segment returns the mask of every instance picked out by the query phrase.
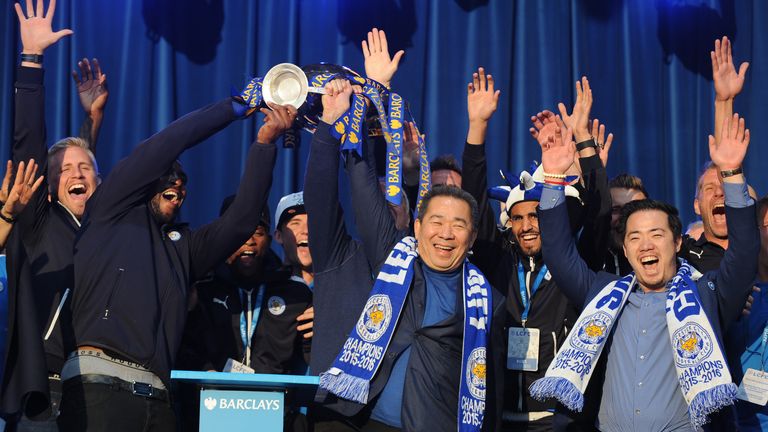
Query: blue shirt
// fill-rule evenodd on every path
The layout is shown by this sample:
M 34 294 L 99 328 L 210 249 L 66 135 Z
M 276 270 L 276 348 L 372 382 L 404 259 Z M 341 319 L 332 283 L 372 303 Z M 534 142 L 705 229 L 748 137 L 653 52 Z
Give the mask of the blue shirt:
M 753 304 L 749 315 L 734 323 L 729 330 L 726 339 L 726 348 L 732 376 L 734 383 L 740 384 L 747 369 L 768 371 L 768 353 L 765 353 L 762 344 L 762 337 L 764 329 L 768 326 L 768 283 L 758 283 L 754 285 L 761 287 L 761 292 L 752 292 Z M 768 431 L 768 407 L 762 406 L 737 399 L 736 406 L 740 430 L 747 431 Z
M 679 385 L 673 358 L 665 311 L 667 292 L 654 292 L 644 293 L 637 287 L 630 294 L 626 304 L 616 322 L 612 342 L 606 346 L 607 366 L 598 420 L 598 428 L 604 432 L 623 431 L 691 431 L 686 403 Z
M 443 273 L 430 269 L 425 265 L 421 266 L 425 278 L 426 294 L 425 310 L 422 327 L 430 326 L 447 319 L 455 314 L 456 308 L 457 293 L 462 267 L 452 272 Z M 381 393 L 371 415 L 372 419 L 396 428 L 402 428 L 401 416 L 403 389 L 411 348 L 407 347 L 401 354 L 394 364 L 388 381 Z

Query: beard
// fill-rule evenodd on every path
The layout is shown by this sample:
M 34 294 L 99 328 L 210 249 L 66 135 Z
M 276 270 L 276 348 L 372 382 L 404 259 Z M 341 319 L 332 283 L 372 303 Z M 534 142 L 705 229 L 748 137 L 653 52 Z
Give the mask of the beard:
M 156 221 L 162 225 L 173 223 L 179 211 L 164 212 L 160 204 L 160 197 L 156 196 L 150 202 L 150 208 L 153 216 Z

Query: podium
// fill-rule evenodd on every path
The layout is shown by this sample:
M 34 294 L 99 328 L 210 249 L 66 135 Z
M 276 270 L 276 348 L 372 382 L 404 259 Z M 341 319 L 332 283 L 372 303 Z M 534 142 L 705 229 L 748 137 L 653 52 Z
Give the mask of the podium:
M 253 374 L 172 370 L 171 379 L 175 381 L 194 384 L 200 388 L 200 407 L 199 432 L 206 432 L 229 430 L 241 430 L 245 426 L 258 426 L 258 430 L 268 432 L 282 432 L 287 390 L 292 390 L 293 403 L 306 404 L 312 400 L 319 382 L 319 376 L 280 375 L 274 374 Z

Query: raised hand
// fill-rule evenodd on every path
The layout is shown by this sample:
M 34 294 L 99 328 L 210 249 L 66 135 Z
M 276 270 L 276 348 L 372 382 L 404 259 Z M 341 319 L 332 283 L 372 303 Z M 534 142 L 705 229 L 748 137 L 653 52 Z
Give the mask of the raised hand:
M 98 60 L 94 58 L 92 64 L 86 57 L 77 63 L 80 70 L 80 75 L 73 69 L 72 74 L 79 97 L 82 106 L 87 115 L 97 114 L 102 113 L 107 102 L 109 93 L 107 87 L 106 74 L 102 73 Z
M 736 113 L 730 118 L 726 118 L 721 129 L 721 136 L 718 141 L 711 134 L 709 137 L 709 145 L 710 157 L 712 161 L 721 171 L 732 170 L 740 168 L 745 157 L 750 139 L 750 131 L 745 128 L 745 121 Z
M 332 124 L 346 112 L 350 106 L 350 99 L 353 89 L 349 81 L 342 79 L 334 79 L 325 86 L 325 93 L 322 97 L 323 113 L 321 118 L 324 123 Z
M 257 136 L 257 142 L 266 144 L 274 142 L 288 129 L 292 126 L 298 114 L 296 108 L 291 105 L 279 105 L 272 103 L 268 104 L 269 109 L 265 108 L 259 109 L 265 116 L 263 120 L 264 124 L 259 130 Z
M 580 82 L 576 81 L 576 87 L 577 97 L 572 111 L 569 116 L 566 107 L 563 103 L 558 103 L 558 108 L 563 121 L 566 127 L 573 129 L 573 136 L 577 142 L 587 141 L 590 137 L 588 129 L 589 117 L 593 101 L 592 92 L 587 77 L 583 76 Z
M 549 137 L 547 143 L 541 146 L 542 152 L 542 164 L 544 172 L 548 174 L 562 175 L 566 173 L 573 164 L 576 153 L 575 144 L 572 139 L 573 130 L 565 125 L 559 117 L 556 117 L 557 124 L 554 135 Z
M 13 171 L 13 164 L 12 160 L 8 160 L 7 162 L 5 174 L 2 183 L 0 187 L 0 203 L 4 203 L 7 202 L 10 188 L 10 184 Z
M 529 131 L 534 139 L 536 139 L 540 146 L 542 146 L 547 143 L 550 136 L 554 136 L 554 133 L 557 126 L 554 113 L 548 110 L 544 110 L 531 117 L 532 126 Z
M 484 68 L 480 67 L 477 72 L 473 73 L 473 81 L 467 85 L 467 102 L 469 119 L 470 123 L 475 122 L 487 122 L 491 117 L 497 108 L 500 94 L 500 90 L 494 90 L 494 82 L 493 78 L 490 74 L 486 75 Z
M 362 49 L 365 61 L 364 65 L 367 77 L 379 82 L 389 88 L 391 85 L 391 80 L 398 68 L 399 63 L 405 52 L 401 50 L 395 53 L 394 57 L 390 58 L 386 36 L 383 30 L 373 29 L 368 33 L 367 42 L 362 40 Z
M 740 66 L 737 74 L 732 56 L 732 46 L 730 40 L 725 36 L 720 40 L 715 40 L 715 50 L 710 52 L 713 78 L 716 96 L 716 100 L 721 101 L 731 99 L 740 93 L 743 87 L 746 72 L 749 66 L 749 62 L 743 62 Z
M 403 159 L 403 167 L 406 171 L 418 169 L 419 165 L 419 150 L 418 145 L 419 133 L 414 122 L 405 122 L 404 127 L 404 137 L 403 148 L 404 152 Z M 421 135 L 423 139 L 425 135 Z
M 43 179 L 43 175 L 35 179 L 38 170 L 38 166 L 34 159 L 30 159 L 26 164 L 23 161 L 19 163 L 13 186 L 9 192 L 7 199 L 1 210 L 4 216 L 10 218 L 14 218 L 21 213 L 29 202 L 34 192 L 41 186 Z
M 611 132 L 606 137 L 605 132 L 605 125 L 600 123 L 598 119 L 593 119 L 591 125 L 590 134 L 595 138 L 598 149 L 599 155 L 604 167 L 607 167 L 609 152 L 611 148 L 614 136 Z
M 35 54 L 42 55 L 45 49 L 56 42 L 63 37 L 73 34 L 72 30 L 68 29 L 63 29 L 54 33 L 52 29 L 52 20 L 54 15 L 56 4 L 56 0 L 50 0 L 47 13 L 44 12 L 43 0 L 37 0 L 36 8 L 33 8 L 33 0 L 26 0 L 26 16 L 23 11 L 20 3 L 15 3 L 15 8 L 19 21 L 21 39 L 23 48 L 22 53 L 27 54 Z
M 467 102 L 469 122 L 469 129 L 467 138 L 467 142 L 471 144 L 482 144 L 485 140 L 488 122 L 491 117 L 497 108 L 500 94 L 500 90 L 495 90 L 493 77 L 490 74 L 486 75 L 484 68 L 480 67 L 477 72 L 473 73 L 473 77 L 472 82 L 467 85 Z

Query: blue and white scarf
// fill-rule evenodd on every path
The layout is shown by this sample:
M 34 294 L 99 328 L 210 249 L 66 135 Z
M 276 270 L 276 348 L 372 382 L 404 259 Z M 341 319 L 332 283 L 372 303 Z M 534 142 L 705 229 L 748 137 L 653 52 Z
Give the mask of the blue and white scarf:
M 414 260 L 418 255 L 414 237 L 404 237 L 394 248 L 381 268 L 368 299 L 356 325 L 352 330 L 330 370 L 320 374 L 320 387 L 342 398 L 364 404 L 368 403 L 370 382 L 376 374 L 391 341 L 411 284 L 414 272 Z M 490 286 L 480 271 L 467 260 L 463 267 L 463 285 L 464 325 L 457 428 L 459 432 L 479 431 L 482 426 L 485 412 L 488 335 L 492 308 Z
M 668 284 L 669 289 L 666 298 L 666 319 L 680 388 L 689 407 L 688 411 L 691 423 L 696 428 L 706 423 L 708 415 L 734 402 L 738 387 L 733 383 L 719 342 L 703 309 L 694 280 L 696 271 L 684 260 L 680 260 L 681 264 L 677 273 Z M 573 411 L 582 411 L 585 390 L 612 328 L 636 282 L 634 272 L 607 285 L 587 306 L 546 372 L 546 376 L 534 382 L 529 389 L 532 397 L 539 400 L 554 397 Z

